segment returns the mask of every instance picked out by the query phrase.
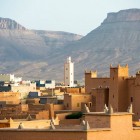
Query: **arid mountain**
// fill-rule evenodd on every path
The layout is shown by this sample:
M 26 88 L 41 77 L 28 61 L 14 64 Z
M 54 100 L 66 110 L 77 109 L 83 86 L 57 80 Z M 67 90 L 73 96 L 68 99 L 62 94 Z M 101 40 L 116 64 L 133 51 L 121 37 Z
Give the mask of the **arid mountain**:
M 129 9 L 127 10 L 122 10 L 116 13 L 109 13 L 106 18 L 101 25 L 92 31 L 91 32 L 81 39 L 77 41 L 72 44 L 62 48 L 62 52 L 61 52 L 64 58 L 69 55 L 71 55 L 75 63 L 75 66 L 76 70 L 75 75 L 78 79 L 82 79 L 83 76 L 84 78 L 84 71 L 87 70 L 97 70 L 99 75 L 101 76 L 105 76 L 109 74 L 109 68 L 111 63 L 115 66 L 119 64 L 123 65 L 128 64 L 129 66 L 130 72 L 131 74 L 135 74 L 138 69 L 139 71 L 140 67 L 140 9 Z
M 0 16 L 0 29 L 5 29 L 16 30 L 14 29 L 19 30 L 26 30 L 25 27 L 24 27 L 16 22 L 17 21 L 12 20 L 8 18 L 1 18 Z
M 83 36 L 65 32 L 42 31 L 30 30 L 29 30 L 24 27 L 13 20 L 6 18 L 0 18 L 0 63 L 1 67 L 0 69 L 0 73 L 14 73 L 18 75 L 18 76 L 22 76 L 26 78 L 36 79 L 43 78 L 47 76 L 47 73 L 41 73 L 42 71 L 41 70 L 45 71 L 47 69 L 48 61 L 46 58 L 47 56 L 52 54 L 54 52 L 58 53 L 57 52 L 62 46 L 67 45 L 73 41 L 80 39 Z
M 71 33 L 59 31 L 48 31 L 38 30 L 34 30 L 34 32 L 43 38 L 47 46 L 53 47 L 54 49 L 57 48 L 68 45 L 70 43 L 73 41 L 81 39 L 82 37 L 83 36 Z
M 33 30 L 35 31 L 26 30 L 28 29 L 21 30 L 1 29 L 0 32 L 0 62 L 1 66 L 0 72 L 9 72 L 17 74 L 22 76 L 26 78 L 39 79 L 50 79 L 63 80 L 63 66 L 64 62 L 68 56 L 72 56 L 72 59 L 75 63 L 75 79 L 83 80 L 84 74 L 84 70 L 95 70 L 99 71 L 99 75 L 109 75 L 109 68 L 110 64 L 117 65 L 119 63 L 123 65 L 128 64 L 129 65 L 131 74 L 135 74 L 136 71 L 140 69 L 140 9 L 129 9 L 127 10 L 122 10 L 116 13 L 109 13 L 106 18 L 101 25 L 82 38 L 78 35 L 68 34 L 63 32 L 39 31 Z

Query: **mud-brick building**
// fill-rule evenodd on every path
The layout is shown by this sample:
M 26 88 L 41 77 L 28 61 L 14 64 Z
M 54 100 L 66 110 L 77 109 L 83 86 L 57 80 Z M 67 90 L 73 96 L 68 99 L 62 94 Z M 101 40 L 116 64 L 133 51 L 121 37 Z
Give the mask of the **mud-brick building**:
M 138 126 L 133 127 L 132 118 L 132 108 L 129 108 L 128 112 L 123 112 L 113 113 L 113 109 L 111 107 L 108 111 L 102 112 L 87 112 L 84 114 L 80 124 L 73 125 L 72 128 L 70 123 L 68 123 L 62 126 L 56 125 L 55 125 L 51 122 L 49 127 L 41 129 L 42 128 L 26 128 L 24 127 L 24 123 L 19 125 L 18 128 L 2 128 L 0 129 L 0 133 L 1 139 L 6 140 L 36 140 L 34 139 L 41 140 L 91 140 L 124 140 L 122 139 L 129 140 L 139 140 L 140 138 L 140 127 Z M 47 122 L 46 125 L 47 127 Z
M 140 107 L 139 109 L 140 103 L 140 72 L 138 71 L 135 76 L 129 76 L 129 70 L 128 65 L 124 66 L 117 65 L 119 66 L 116 67 L 110 66 L 110 77 L 98 77 L 97 75 L 97 71 L 93 72 L 92 71 L 88 72 L 85 72 L 85 92 L 87 93 L 91 93 L 93 96 L 93 101 L 92 99 L 93 105 L 93 110 L 96 111 L 103 111 L 105 103 L 108 107 L 109 104 L 111 104 L 115 112 L 123 112 L 127 110 L 127 108 L 130 104 L 131 102 L 133 105 L 133 109 L 134 115 L 133 119 L 135 120 L 139 120 L 140 118 Z

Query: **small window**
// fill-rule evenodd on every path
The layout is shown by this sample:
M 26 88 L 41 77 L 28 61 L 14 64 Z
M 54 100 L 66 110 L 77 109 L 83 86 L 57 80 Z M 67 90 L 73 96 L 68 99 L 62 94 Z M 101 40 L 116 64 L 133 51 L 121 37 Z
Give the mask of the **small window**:
M 92 107 L 92 103 L 90 103 L 90 107 Z
M 77 107 L 81 106 L 79 105 L 81 104 L 77 103 Z
M 69 104 L 67 102 L 67 107 L 69 107 Z
M 131 100 L 132 103 L 133 101 L 133 97 L 132 96 L 130 100 Z
M 113 97 L 114 99 L 114 94 Z

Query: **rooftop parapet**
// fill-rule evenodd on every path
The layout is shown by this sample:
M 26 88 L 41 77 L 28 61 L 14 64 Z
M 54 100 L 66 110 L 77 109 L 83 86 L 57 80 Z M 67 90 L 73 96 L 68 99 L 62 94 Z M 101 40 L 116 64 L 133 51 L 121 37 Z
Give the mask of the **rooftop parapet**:
M 83 129 L 85 130 L 89 130 L 90 128 L 88 121 L 85 121 L 85 124 Z
M 140 70 L 136 72 L 136 75 L 140 75 Z
M 112 66 L 112 64 L 110 64 L 110 68 L 117 68 L 115 69 L 122 68 L 128 68 L 128 64 L 124 65 L 126 66 L 122 66 L 119 64 L 116 66 Z
M 128 113 L 133 113 L 133 108 L 131 103 L 127 110 Z
M 18 129 L 23 129 L 24 127 L 22 123 L 20 123 L 18 127 Z
M 97 70 L 95 71 L 85 71 L 85 74 L 90 74 L 91 76 L 91 78 L 96 78 L 97 76 Z

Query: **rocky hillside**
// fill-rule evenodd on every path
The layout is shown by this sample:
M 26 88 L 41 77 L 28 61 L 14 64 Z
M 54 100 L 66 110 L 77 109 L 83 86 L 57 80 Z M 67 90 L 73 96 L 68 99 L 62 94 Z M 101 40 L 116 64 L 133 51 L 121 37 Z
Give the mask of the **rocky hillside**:
M 47 45 L 54 48 L 68 45 L 70 43 L 73 41 L 81 39 L 82 36 L 80 35 L 75 34 L 66 32 L 56 31 L 48 31 L 38 30 L 34 30 L 34 32 L 43 38 L 46 44 Z
M 25 27 L 24 27 L 16 22 L 17 21 L 12 20 L 8 18 L 0 18 L 0 29 L 5 29 L 16 30 L 14 29 L 19 30 L 25 30 Z
M 108 14 L 106 19 L 103 21 L 101 25 L 92 31 L 86 36 L 70 45 L 63 47 L 56 56 L 57 57 L 59 61 L 64 59 L 65 58 L 70 55 L 73 59 L 75 63 L 75 77 L 78 79 L 82 79 L 84 76 L 84 71 L 87 70 L 97 70 L 100 76 L 104 76 L 109 75 L 109 67 L 111 63 L 115 66 L 119 64 L 124 65 L 127 63 L 129 64 L 131 74 L 135 74 L 138 69 L 139 71 L 140 67 L 140 9 L 129 9 L 127 10 L 122 10 L 116 13 L 110 13 Z M 60 61 L 59 63 L 55 63 L 56 60 L 51 60 L 51 64 L 56 64 L 57 67 L 60 64 L 62 68 L 62 65 Z M 51 72 L 51 70 L 56 70 L 57 68 L 53 65 L 49 67 Z M 63 69 L 59 70 L 63 72 Z M 63 74 L 62 72 L 61 75 Z
M 75 63 L 75 78 L 81 80 L 83 79 L 85 70 L 98 70 L 100 76 L 109 74 L 109 64 L 117 65 L 119 63 L 123 65 L 127 63 L 129 64 L 131 74 L 135 74 L 136 71 L 140 69 L 140 9 L 129 9 L 127 10 L 122 10 L 116 13 L 109 13 L 106 18 L 101 24 L 101 25 L 82 38 L 78 35 L 71 34 L 62 32 L 40 31 L 21 30 L 1 29 L 0 32 L 0 63 L 1 67 L 0 72 L 9 72 L 17 74 L 22 76 L 26 78 L 39 79 L 50 79 L 63 80 L 63 66 L 64 62 L 68 56 L 72 56 L 72 59 Z
M 43 69 L 43 71 L 47 69 L 48 62 L 49 61 L 45 58 L 53 52 L 56 51 L 57 54 L 57 49 L 60 49 L 62 46 L 67 45 L 73 41 L 80 39 L 83 36 L 70 33 L 62 32 L 41 31 L 29 30 L 24 27 L 13 20 L 6 18 L 0 18 L 0 63 L 1 67 L 0 69 L 0 73 L 14 73 L 18 75 L 18 76 L 22 76 L 26 78 L 36 79 L 44 77 L 44 74 L 42 77 L 41 69 Z M 47 75 L 47 73 L 45 73 L 45 78 Z

